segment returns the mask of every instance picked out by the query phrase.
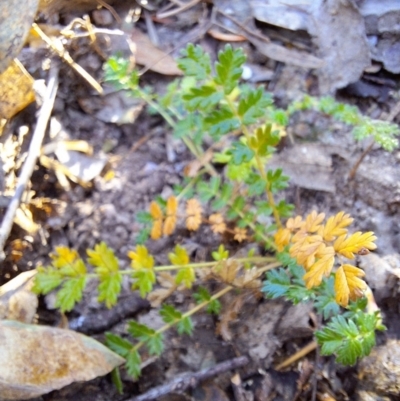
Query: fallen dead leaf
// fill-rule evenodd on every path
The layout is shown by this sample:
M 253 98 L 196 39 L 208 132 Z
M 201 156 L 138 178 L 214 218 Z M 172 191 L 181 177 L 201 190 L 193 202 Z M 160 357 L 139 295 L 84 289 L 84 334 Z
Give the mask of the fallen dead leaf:
M 2 398 L 12 400 L 33 398 L 65 386 L 76 381 L 87 381 L 106 374 L 116 367 L 124 363 L 124 359 L 119 356 L 100 343 L 88 337 L 70 330 L 26 324 L 8 320 L 0 321 L 0 353 L 2 361 L 0 365 L 0 393 Z
M 176 62 L 173 57 L 156 47 L 144 33 L 137 29 L 135 29 L 131 35 L 131 39 L 136 45 L 136 51 L 135 55 L 136 63 L 144 66 L 158 73 L 166 75 L 182 75 L 182 71 L 177 66 Z
M 9 119 L 35 100 L 35 96 L 33 90 L 33 86 L 34 80 L 29 74 L 18 60 L 14 60 L 5 71 L 1 73 L 0 78 L 0 118 L 4 118 Z

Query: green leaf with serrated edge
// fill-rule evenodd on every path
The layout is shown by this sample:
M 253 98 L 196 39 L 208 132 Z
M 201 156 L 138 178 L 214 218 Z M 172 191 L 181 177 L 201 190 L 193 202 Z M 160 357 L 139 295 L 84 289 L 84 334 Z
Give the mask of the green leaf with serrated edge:
M 273 109 L 271 110 L 270 111 L 270 120 L 281 126 L 286 126 L 288 123 L 288 112 L 282 109 Z
M 164 348 L 163 339 L 163 337 L 161 333 L 155 333 L 146 343 L 147 348 L 150 355 L 160 355 L 162 352 Z
M 240 99 L 238 109 L 238 114 L 241 118 L 243 125 L 249 125 L 255 123 L 257 119 L 265 115 L 265 109 L 271 105 L 271 97 L 266 95 L 261 87 L 255 90 L 251 91 L 247 93 Z
M 211 204 L 212 209 L 215 210 L 219 210 L 226 206 L 231 199 L 232 194 L 233 190 L 233 186 L 232 185 L 228 183 L 224 183 L 221 188 L 221 190 L 218 198 L 214 200 Z
M 141 363 L 141 358 L 137 350 L 133 349 L 131 349 L 126 358 L 126 367 L 128 374 L 129 375 L 133 377 L 134 379 L 138 379 L 141 373 L 141 367 L 140 369 Z
M 212 314 L 218 315 L 220 313 L 222 306 L 219 300 L 215 299 L 213 300 L 211 300 L 207 306 L 206 311 L 207 313 Z
M 63 279 L 59 271 L 51 267 L 37 267 L 38 272 L 34 279 L 34 285 L 32 289 L 36 294 L 46 294 L 50 292 L 62 284 Z
M 99 302 L 104 302 L 107 308 L 110 308 L 116 304 L 120 293 L 121 292 L 122 276 L 120 272 L 112 272 L 111 274 L 105 275 L 100 276 L 100 283 L 98 287 L 99 294 L 98 299 Z
M 118 394 L 122 395 L 123 393 L 123 384 L 121 379 L 119 367 L 117 367 L 112 370 L 111 375 L 112 381 L 118 392 Z
M 251 149 L 245 144 L 240 141 L 236 141 L 231 144 L 231 148 L 230 152 L 232 155 L 232 162 L 237 165 L 248 162 L 252 160 L 254 156 L 254 151 Z
M 177 323 L 177 330 L 180 335 L 185 334 L 189 335 L 190 336 L 192 334 L 194 326 L 193 325 L 192 319 L 188 316 L 186 316 Z
M 178 285 L 182 284 L 187 288 L 191 288 L 193 283 L 195 282 L 195 272 L 193 268 L 191 267 L 186 267 L 188 268 L 183 268 L 178 271 L 175 278 L 175 283 Z
M 105 334 L 107 347 L 108 347 L 119 355 L 125 358 L 126 358 L 128 354 L 131 350 L 133 346 L 128 340 L 124 339 L 118 335 L 115 334 L 110 332 L 106 332 Z
M 174 137 L 180 139 L 186 137 L 195 138 L 197 132 L 203 133 L 201 129 L 202 125 L 202 121 L 199 115 L 192 113 L 190 113 L 182 119 L 177 121 L 175 125 L 173 133 Z
M 71 278 L 63 282 L 61 289 L 57 293 L 55 306 L 63 312 L 71 311 L 76 303 L 82 299 L 83 291 L 86 285 L 86 277 L 85 276 L 81 277 L 77 277 Z
M 248 177 L 252 170 L 250 169 L 252 168 L 250 163 L 244 163 L 240 165 L 236 165 L 232 163 L 228 163 L 226 174 L 228 178 L 234 181 L 240 182 L 246 181 L 247 177 Z
M 142 298 L 145 298 L 147 294 L 151 292 L 153 288 L 153 285 L 157 279 L 153 270 L 143 269 L 134 271 L 131 275 L 134 280 L 137 280 L 133 283 L 132 288 L 133 290 L 138 289 Z
M 216 72 L 215 82 L 223 87 L 225 95 L 229 95 L 232 91 L 238 84 L 240 78 L 242 74 L 242 65 L 247 61 L 242 49 L 233 49 L 231 45 L 226 45 L 223 51 L 220 51 L 218 55 L 218 61 L 215 66 Z
M 164 304 L 160 310 L 160 314 L 164 322 L 168 324 L 173 324 L 177 322 L 181 319 L 182 315 L 182 313 L 177 310 L 171 305 Z
M 230 219 L 233 219 L 239 216 L 239 213 L 243 212 L 243 211 L 245 207 L 245 199 L 241 196 L 237 196 L 239 197 L 236 197 L 227 213 L 227 217 Z
M 142 342 L 147 346 L 148 350 L 151 355 L 160 355 L 163 349 L 163 338 L 161 334 L 162 333 L 158 333 L 154 330 L 145 325 L 138 323 L 134 321 L 130 321 L 128 327 L 128 332 L 135 338 L 136 338 Z
M 335 297 L 334 284 L 334 277 L 329 277 L 328 279 L 323 281 L 322 285 L 318 289 L 318 294 L 315 300 L 314 304 L 318 312 L 318 313 L 322 314 L 323 318 L 327 320 L 331 317 L 339 314 L 340 308 L 336 301 Z
M 226 259 L 229 257 L 229 251 L 225 249 L 224 245 L 222 244 L 220 244 L 218 249 L 217 251 L 213 251 L 212 254 L 213 259 L 216 261 L 218 261 Z
M 155 330 L 143 324 L 141 324 L 135 321 L 129 321 L 128 326 L 128 332 L 135 338 L 136 338 L 141 341 L 145 342 L 149 340 L 149 338 L 155 334 Z
M 183 71 L 186 76 L 193 76 L 199 80 L 204 80 L 210 75 L 211 71 L 210 56 L 198 45 L 189 44 L 186 48 L 181 51 L 181 57 L 177 61 L 178 67 Z
M 292 214 L 295 207 L 294 206 L 294 205 L 286 203 L 286 201 L 282 200 L 276 205 L 276 209 L 281 217 L 285 218 L 286 217 L 290 217 Z
M 181 247 L 179 244 L 175 246 L 174 251 L 169 253 L 168 256 L 169 259 L 172 264 L 180 266 L 181 265 L 185 265 L 189 263 L 189 257 L 185 248 Z
M 153 218 L 149 212 L 141 211 L 136 214 L 136 221 L 142 224 L 152 224 L 153 222 Z
M 185 107 L 190 111 L 194 111 L 200 109 L 203 111 L 208 110 L 215 106 L 222 98 L 223 94 L 216 89 L 215 87 L 207 85 L 203 85 L 203 86 L 191 88 L 190 92 L 183 95 L 183 98 L 185 102 Z
M 167 109 L 172 106 L 177 100 L 176 98 L 179 92 L 179 86 L 180 82 L 179 80 L 175 80 L 167 86 L 167 88 L 166 93 L 162 96 L 160 96 L 158 101 L 159 103 L 162 107 Z
M 220 109 L 214 110 L 209 113 L 205 119 L 206 128 L 211 136 L 215 139 L 219 139 L 223 135 L 233 131 L 240 127 L 240 121 L 234 115 L 227 107 L 221 107 Z
M 246 182 L 248 185 L 248 194 L 251 196 L 256 195 L 260 195 L 264 193 L 266 189 L 267 184 L 265 180 L 258 174 L 252 172 L 249 176 Z
M 193 298 L 197 301 L 195 302 L 200 303 L 210 300 L 211 296 L 211 295 L 208 290 L 205 287 L 201 286 L 200 285 L 195 293 L 193 293 Z M 216 258 L 215 260 L 217 260 Z
M 96 245 L 93 250 L 86 250 L 89 257 L 88 262 L 96 267 L 96 273 L 100 276 L 104 275 L 107 276 L 111 272 L 117 272 L 119 269 L 119 263 L 117 259 L 113 250 L 107 246 L 106 242 L 102 242 Z
M 284 296 L 287 292 L 291 283 L 290 278 L 284 269 L 281 268 L 268 271 L 266 274 L 267 279 L 263 282 L 263 286 L 261 290 L 262 292 L 266 293 L 266 296 L 272 298 L 278 298 Z
M 261 215 L 265 216 L 269 216 L 272 214 L 273 210 L 268 201 L 255 201 L 255 206 L 256 204 L 258 214 Z
M 268 170 L 267 173 L 267 179 L 270 190 L 274 193 L 275 193 L 283 189 L 287 188 L 289 179 L 290 178 L 284 175 L 283 174 L 283 169 L 279 168 L 275 170 Z
M 135 239 L 136 244 L 138 245 L 142 245 L 149 239 L 151 231 L 151 228 L 145 228 L 141 230 L 140 230 Z

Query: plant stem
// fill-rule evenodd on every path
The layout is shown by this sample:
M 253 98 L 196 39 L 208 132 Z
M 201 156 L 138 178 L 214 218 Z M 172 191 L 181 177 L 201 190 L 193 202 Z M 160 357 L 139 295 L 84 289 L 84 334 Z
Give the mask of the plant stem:
M 275 220 L 278 228 L 282 228 L 282 224 L 279 213 L 277 209 L 273 194 L 270 188 L 264 166 L 263 167 L 262 161 L 259 155 L 255 151 L 254 156 L 256 161 L 258 169 L 262 178 L 266 184 L 266 188 L 265 188 L 268 201 L 272 209 Z M 242 131 L 246 138 L 248 144 L 250 141 L 251 135 L 247 127 L 243 122 L 237 111 L 237 109 L 232 101 L 229 97 L 225 95 L 225 99 L 228 105 L 232 112 L 235 116 L 240 122 L 241 127 Z

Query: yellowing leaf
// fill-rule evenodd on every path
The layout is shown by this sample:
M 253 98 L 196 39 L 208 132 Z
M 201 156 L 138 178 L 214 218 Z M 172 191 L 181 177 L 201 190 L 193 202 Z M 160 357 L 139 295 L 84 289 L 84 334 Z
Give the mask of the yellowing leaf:
M 163 217 L 163 213 L 160 206 L 154 201 L 153 200 L 150 204 L 150 213 L 154 220 L 155 219 L 162 219 Z
M 96 272 L 100 275 L 107 275 L 111 272 L 115 272 L 119 271 L 119 264 L 118 260 L 115 255 L 113 250 L 107 246 L 108 245 L 104 242 L 99 243 L 101 244 L 97 244 L 93 250 L 88 249 L 87 252 L 89 259 L 88 258 L 89 263 L 96 267 Z
M 319 234 L 323 237 L 325 241 L 333 241 L 339 236 L 347 233 L 346 227 L 352 223 L 354 219 L 350 217 L 350 215 L 344 213 L 346 212 L 342 211 L 333 216 L 329 217 L 325 225 L 320 227 Z
M 286 228 L 290 230 L 290 231 L 294 231 L 300 229 L 304 224 L 302 217 L 303 216 L 297 216 L 294 218 L 289 218 L 286 223 Z
M 354 259 L 355 255 L 360 252 L 365 252 L 365 250 L 372 250 L 376 249 L 376 245 L 374 242 L 377 238 L 373 232 L 367 232 L 365 233 L 357 232 L 347 237 L 346 234 L 342 235 L 335 240 L 334 247 L 335 251 L 340 254 L 349 259 Z
M 162 220 L 160 219 L 156 219 L 158 220 L 154 220 L 151 230 L 151 235 L 150 233 L 151 239 L 156 240 L 162 237 Z
M 189 257 L 185 248 L 181 247 L 180 245 L 176 245 L 174 252 L 169 253 L 168 255 L 170 262 L 174 265 L 185 265 L 189 263 Z
M 178 206 L 178 201 L 176 197 L 174 196 L 170 196 L 167 201 L 166 210 L 167 217 L 168 216 L 176 215 Z
M 289 244 L 290 240 L 291 234 L 290 230 L 287 228 L 282 228 L 278 229 L 274 236 L 274 240 L 277 247 L 277 249 L 280 253 L 284 248 L 285 246 Z
M 154 258 L 148 252 L 147 248 L 143 245 L 137 245 L 136 248 L 136 252 L 132 251 L 128 252 L 128 257 L 132 260 L 131 265 L 135 270 L 139 270 L 144 269 L 152 270 L 154 265 Z
M 322 281 L 323 276 L 328 277 L 332 270 L 335 261 L 334 254 L 334 249 L 331 247 L 327 247 L 317 256 L 319 257 L 316 262 L 312 265 L 304 276 L 304 280 L 307 288 L 309 289 L 320 285 Z
M 60 268 L 64 266 L 69 265 L 76 261 L 79 257 L 79 256 L 76 250 L 71 249 L 67 247 L 59 246 L 60 247 L 55 247 L 55 253 L 51 254 L 50 255 L 53 261 L 52 263 L 54 267 Z
M 176 225 L 177 218 L 173 215 L 174 216 L 168 216 L 165 220 L 163 228 L 163 234 L 164 236 L 168 236 L 172 234 L 174 232 Z
M 191 288 L 195 280 L 195 273 L 193 268 L 191 267 L 186 267 L 188 268 L 183 268 L 179 270 L 176 276 L 176 280 L 175 281 L 177 285 L 181 284 L 185 285 L 186 288 Z
M 338 268 L 335 277 L 335 283 L 334 285 L 336 302 L 340 305 L 344 307 L 348 306 L 349 299 L 354 300 L 362 296 L 364 291 L 367 287 L 366 283 L 358 277 L 364 277 L 365 275 L 364 271 L 354 266 L 348 264 L 344 264 Z
M 321 226 L 321 224 L 325 217 L 324 213 L 317 214 L 316 210 L 311 212 L 311 213 L 306 216 L 304 227 L 305 230 L 310 233 L 317 232 L 318 230 Z

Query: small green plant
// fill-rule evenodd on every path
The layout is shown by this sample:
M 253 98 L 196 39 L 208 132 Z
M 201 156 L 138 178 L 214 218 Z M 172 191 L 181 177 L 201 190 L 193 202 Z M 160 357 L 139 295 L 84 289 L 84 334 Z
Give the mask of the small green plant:
M 313 212 L 305 216 L 290 217 L 293 207 L 283 199 L 282 192 L 289 180 L 280 169 L 269 169 L 267 165 L 283 134 L 289 113 L 274 107 L 271 96 L 261 88 L 255 88 L 239 83 L 245 56 L 241 50 L 228 46 L 219 53 L 217 62 L 212 66 L 209 57 L 199 46 L 188 45 L 178 63 L 185 76 L 170 85 L 166 94 L 160 97 L 139 86 L 137 72 L 130 69 L 128 62 L 115 56 L 106 63 L 106 79 L 146 101 L 151 109 L 161 114 L 177 136 L 185 141 L 200 166 L 176 188 L 176 194 L 166 200 L 158 198 L 151 202 L 149 210 L 137 214 L 143 227 L 134 250 L 128 253 L 132 267 L 122 271 L 114 252 L 103 243 L 88 251 L 86 263 L 75 251 L 65 248 L 57 248 L 50 266 L 38 268 L 35 289 L 39 294 L 58 289 L 56 305 L 64 311 L 70 311 L 79 300 L 89 279 L 98 279 L 99 300 L 110 307 L 117 303 L 123 277 L 127 275 L 132 283 L 132 290 L 137 290 L 142 297 L 152 297 L 156 290 L 164 326 L 156 330 L 134 321 L 129 324 L 127 335 L 123 337 L 110 333 L 106 335 L 108 346 L 125 358 L 128 373 L 137 378 L 140 374 L 141 350 L 145 346 L 149 355 L 159 355 L 163 349 L 163 333 L 174 326 L 180 335 L 191 335 L 193 328 L 192 315 L 202 309 L 219 315 L 221 307 L 218 299 L 233 289 L 261 291 L 269 298 L 283 297 L 295 303 L 312 301 L 324 324 L 315 334 L 323 355 L 335 354 L 341 364 L 354 364 L 359 358 L 368 354 L 375 343 L 375 331 L 384 329 L 378 311 L 369 312 L 365 293 L 368 289 L 362 278 L 365 272 L 348 262 L 358 255 L 363 255 L 376 248 L 374 242 L 376 238 L 372 232 L 351 234 L 347 229 L 353 220 L 344 211 L 325 220 L 325 215 Z M 170 265 L 157 266 L 153 257 L 143 243 L 150 237 L 154 240 L 173 234 L 182 218 L 187 230 L 211 229 L 218 243 L 210 261 L 192 263 L 186 250 L 178 244 L 169 255 Z M 197 305 L 189 311 L 180 311 L 165 302 L 169 295 L 184 288 L 191 289 Z M 255 246 L 244 258 L 230 257 L 223 241 L 250 242 Z M 220 288 L 212 295 L 207 288 L 207 279 L 218 280 Z M 224 174 L 217 174 L 211 160 L 223 167 Z M 93 273 L 87 271 L 87 263 L 94 267 Z M 154 290 L 157 280 L 163 288 Z

